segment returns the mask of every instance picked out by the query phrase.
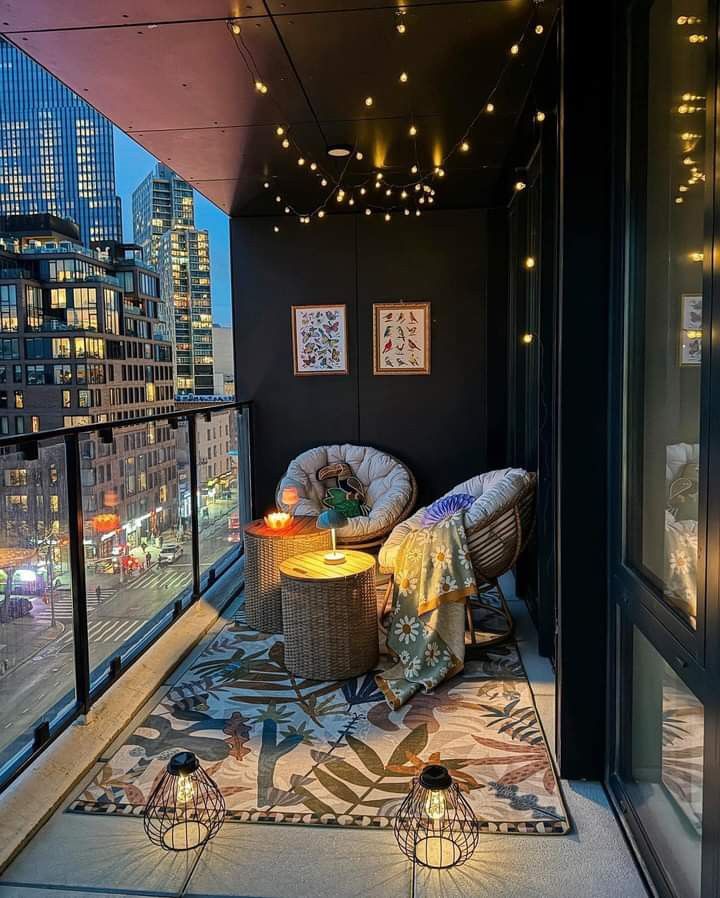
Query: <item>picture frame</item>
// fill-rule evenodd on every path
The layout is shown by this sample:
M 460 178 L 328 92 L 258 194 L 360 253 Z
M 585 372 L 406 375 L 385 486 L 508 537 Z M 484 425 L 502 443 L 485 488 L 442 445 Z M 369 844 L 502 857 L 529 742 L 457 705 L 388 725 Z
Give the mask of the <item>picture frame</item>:
M 347 319 L 345 304 L 314 304 L 312 305 L 292 305 L 291 310 L 293 352 L 293 368 L 295 376 L 348 375 L 348 362 Z
M 422 301 L 406 301 L 408 302 L 373 303 L 373 375 L 429 375 L 431 369 L 430 302 Z
M 702 362 L 702 294 L 681 294 L 681 324 L 679 346 L 679 367 L 687 367 L 700 366 Z

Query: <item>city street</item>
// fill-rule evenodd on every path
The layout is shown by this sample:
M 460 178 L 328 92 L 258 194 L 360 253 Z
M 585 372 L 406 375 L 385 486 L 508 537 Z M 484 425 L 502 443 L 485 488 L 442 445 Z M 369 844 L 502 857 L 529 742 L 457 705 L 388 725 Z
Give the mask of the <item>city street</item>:
M 32 615 L 0 624 L 0 707 L 14 707 L 12 719 L 0 719 L 0 764 L 13 753 L 11 743 L 25 741 L 28 733 L 37 723 L 43 711 L 52 707 L 74 688 L 72 605 L 69 584 L 55 591 L 52 608 L 40 599 L 34 599 Z M 122 583 L 118 574 L 97 574 L 88 572 L 87 583 L 88 620 L 91 670 L 117 654 L 150 619 L 173 602 L 192 583 L 191 544 L 188 538 L 182 545 L 183 555 L 175 561 L 162 567 L 157 564 L 158 547 L 149 548 L 153 559 L 150 569 L 125 576 Z M 212 517 L 201 525 L 200 540 L 201 573 L 234 546 L 228 540 L 228 519 L 235 506 L 223 502 L 224 507 L 212 508 Z M 96 594 L 100 586 L 100 602 Z

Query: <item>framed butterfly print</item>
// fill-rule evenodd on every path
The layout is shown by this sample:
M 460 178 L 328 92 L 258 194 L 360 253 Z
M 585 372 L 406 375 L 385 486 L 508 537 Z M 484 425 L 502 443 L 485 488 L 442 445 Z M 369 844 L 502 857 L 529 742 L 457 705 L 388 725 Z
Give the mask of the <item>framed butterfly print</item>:
M 291 306 L 294 372 L 295 376 L 314 375 L 343 375 L 348 373 L 347 329 L 346 324 L 346 305 L 317 305 Z
M 404 302 L 402 303 L 377 303 L 373 305 L 373 369 L 375 375 L 426 375 L 430 373 L 430 302 Z

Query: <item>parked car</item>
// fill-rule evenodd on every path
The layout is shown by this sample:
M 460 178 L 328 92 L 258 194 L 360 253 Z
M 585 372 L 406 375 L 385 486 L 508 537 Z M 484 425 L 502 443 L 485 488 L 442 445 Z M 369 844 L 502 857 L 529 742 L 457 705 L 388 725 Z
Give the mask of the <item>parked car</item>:
M 164 566 L 173 562 L 183 556 L 183 547 L 176 543 L 165 543 L 161 549 L 158 558 L 158 563 L 160 566 Z

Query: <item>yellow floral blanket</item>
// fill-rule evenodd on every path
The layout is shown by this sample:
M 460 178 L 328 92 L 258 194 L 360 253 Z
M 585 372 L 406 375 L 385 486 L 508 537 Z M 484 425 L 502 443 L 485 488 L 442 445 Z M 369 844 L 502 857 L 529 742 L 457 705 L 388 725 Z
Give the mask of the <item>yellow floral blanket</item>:
M 376 676 L 376 682 L 392 708 L 397 709 L 420 690 L 428 691 L 461 671 L 464 665 L 465 597 L 478 594 L 468 550 L 462 512 L 458 512 L 440 523 L 408 533 L 398 551 L 394 577 L 393 600 L 386 644 L 397 664 Z

